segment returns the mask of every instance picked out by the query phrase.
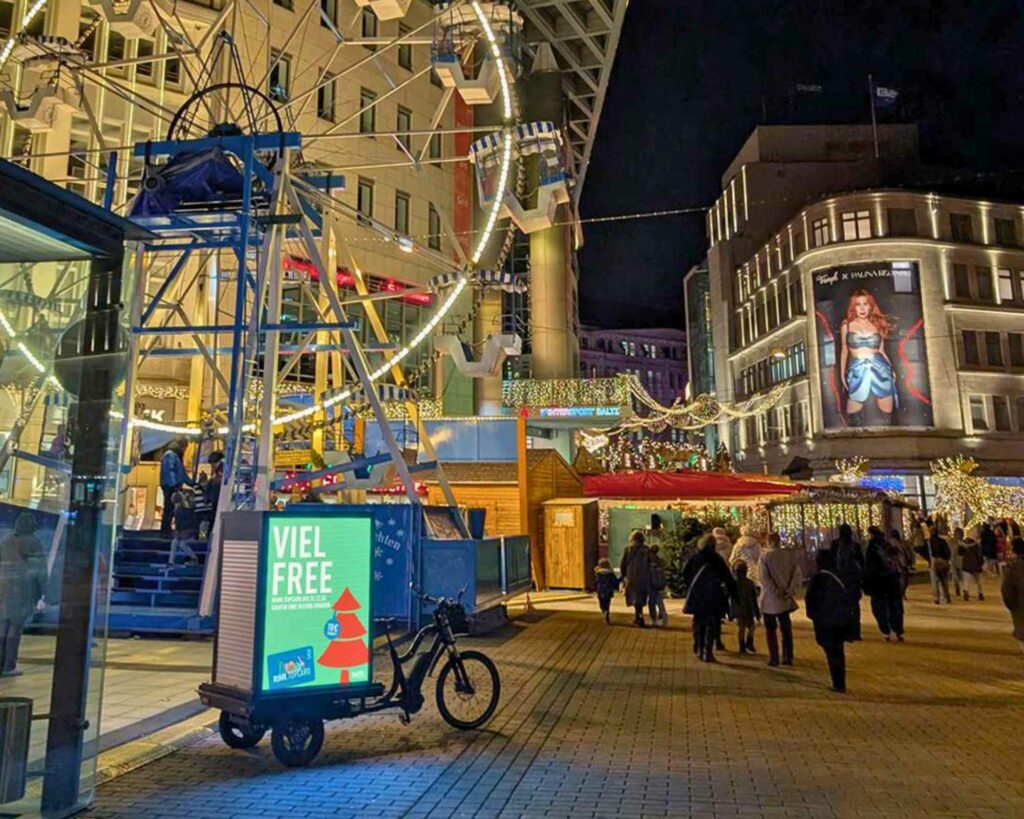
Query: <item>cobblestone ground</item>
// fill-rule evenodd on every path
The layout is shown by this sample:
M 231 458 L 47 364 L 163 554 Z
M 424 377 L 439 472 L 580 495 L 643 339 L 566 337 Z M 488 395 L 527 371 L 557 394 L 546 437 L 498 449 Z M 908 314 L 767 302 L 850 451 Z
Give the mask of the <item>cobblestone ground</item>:
M 287 770 L 275 763 L 266 740 L 252 752 L 231 751 L 213 737 L 101 786 L 92 817 L 203 818 L 369 816 L 561 816 L 1024 817 L 1024 774 L 1022 768 L 1024 657 L 1009 635 L 1008 619 L 995 602 L 933 606 L 921 588 L 912 590 L 907 644 L 883 644 L 864 605 L 865 641 L 850 648 L 849 695 L 828 692 L 824 662 L 805 621 L 798 616 L 795 669 L 767 669 L 764 664 L 762 631 L 758 632 L 759 655 L 749 659 L 726 653 L 715 667 L 695 662 L 685 618 L 677 614 L 668 630 L 635 630 L 621 608 L 611 628 L 599 621 L 595 604 L 548 606 L 520 617 L 498 636 L 469 641 L 497 659 L 503 679 L 502 705 L 486 731 L 466 735 L 446 727 L 431 704 L 405 728 L 392 713 L 329 725 L 323 753 L 309 769 Z M 730 626 L 725 641 L 736 644 Z

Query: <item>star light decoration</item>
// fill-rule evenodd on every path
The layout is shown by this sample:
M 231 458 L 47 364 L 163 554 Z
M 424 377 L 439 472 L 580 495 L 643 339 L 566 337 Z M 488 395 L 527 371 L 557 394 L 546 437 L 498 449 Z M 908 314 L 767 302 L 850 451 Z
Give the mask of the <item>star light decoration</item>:
M 932 475 L 936 489 L 935 510 L 949 517 L 953 525 L 963 525 L 976 518 L 997 517 L 1008 517 L 1020 520 L 1024 515 L 1024 489 L 993 484 L 974 474 L 979 467 L 975 459 L 959 455 L 940 459 L 931 463 Z

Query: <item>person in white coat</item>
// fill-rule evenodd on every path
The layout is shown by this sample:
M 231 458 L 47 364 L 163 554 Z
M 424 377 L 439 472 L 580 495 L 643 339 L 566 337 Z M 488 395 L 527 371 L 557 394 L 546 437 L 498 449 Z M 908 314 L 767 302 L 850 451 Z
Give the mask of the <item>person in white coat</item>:
M 728 559 L 730 567 L 734 567 L 740 560 L 747 565 L 747 576 L 753 582 L 755 586 L 760 587 L 759 563 L 762 555 L 762 546 L 755 529 L 749 526 L 741 527 L 741 535 L 737 540 Z
M 796 596 L 801 586 L 802 577 L 798 559 L 800 551 L 793 549 L 781 549 L 781 543 L 778 533 L 772 532 L 767 535 L 766 547 L 761 556 L 759 568 L 761 587 L 760 605 L 765 626 L 770 659 L 768 665 L 777 667 L 780 662 L 778 633 L 781 629 L 782 639 L 781 665 L 793 665 L 793 634 L 790 614 L 798 608 Z

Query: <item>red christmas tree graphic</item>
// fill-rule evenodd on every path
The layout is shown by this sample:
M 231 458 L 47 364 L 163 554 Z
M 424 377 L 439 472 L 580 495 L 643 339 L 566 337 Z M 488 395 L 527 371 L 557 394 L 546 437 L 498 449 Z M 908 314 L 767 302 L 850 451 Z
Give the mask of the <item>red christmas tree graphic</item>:
M 338 636 L 330 642 L 318 659 L 318 664 L 332 668 L 340 668 L 340 684 L 346 684 L 350 681 L 348 669 L 364 665 L 369 661 L 369 653 L 367 645 L 363 638 L 368 633 L 355 613 L 362 608 L 347 586 L 332 608 L 339 626 Z

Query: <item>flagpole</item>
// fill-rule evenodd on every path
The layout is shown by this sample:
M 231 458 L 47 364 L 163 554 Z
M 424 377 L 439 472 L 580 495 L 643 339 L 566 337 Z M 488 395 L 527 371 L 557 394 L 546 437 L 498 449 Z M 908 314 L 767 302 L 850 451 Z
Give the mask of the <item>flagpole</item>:
M 868 77 L 872 127 L 874 147 L 874 153 L 876 160 L 880 157 L 878 137 L 876 112 L 875 107 L 875 93 L 873 83 L 873 75 L 869 73 Z

